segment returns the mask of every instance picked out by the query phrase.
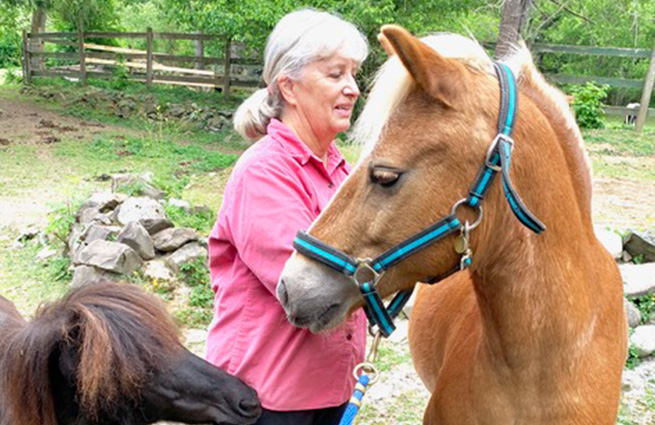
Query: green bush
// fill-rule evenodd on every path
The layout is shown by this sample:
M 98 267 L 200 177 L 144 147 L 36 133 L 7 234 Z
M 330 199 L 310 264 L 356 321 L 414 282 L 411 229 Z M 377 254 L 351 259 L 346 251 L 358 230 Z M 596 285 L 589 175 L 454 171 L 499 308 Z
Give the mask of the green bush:
M 574 99 L 572 103 L 572 107 L 576 115 L 576 119 L 580 128 L 595 129 L 605 127 L 605 114 L 602 108 L 603 104 L 602 100 L 607 97 L 609 86 L 605 85 L 599 86 L 592 82 L 588 82 L 582 86 L 573 86 L 571 89 Z

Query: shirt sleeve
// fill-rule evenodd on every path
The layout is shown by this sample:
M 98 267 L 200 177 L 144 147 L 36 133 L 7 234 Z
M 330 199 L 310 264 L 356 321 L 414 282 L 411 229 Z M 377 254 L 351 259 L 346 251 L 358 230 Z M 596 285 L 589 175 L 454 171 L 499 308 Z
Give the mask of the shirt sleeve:
M 311 195 L 294 168 L 301 167 L 297 163 L 293 164 L 284 163 L 285 159 L 273 158 L 265 163 L 250 164 L 236 184 L 230 223 L 233 242 L 241 259 L 271 293 L 275 295 L 278 281 L 285 263 L 290 257 L 293 251 L 293 241 L 298 230 L 307 229 L 317 215 L 313 212 Z

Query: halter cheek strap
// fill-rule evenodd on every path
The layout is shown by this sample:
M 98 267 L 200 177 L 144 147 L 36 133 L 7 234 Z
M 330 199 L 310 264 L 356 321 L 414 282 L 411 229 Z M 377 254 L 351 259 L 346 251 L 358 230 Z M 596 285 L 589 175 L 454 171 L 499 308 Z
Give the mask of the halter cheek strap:
M 545 227 L 524 205 L 513 186 L 510 177 L 511 156 L 514 142 L 511 136 L 514 128 L 516 112 L 518 108 L 518 99 L 516 85 L 513 74 L 507 65 L 496 62 L 494 66 L 499 82 L 501 95 L 497 134 L 489 148 L 485 162 L 474 182 L 467 197 L 457 202 L 452 208 L 450 214 L 436 223 L 386 251 L 374 259 L 357 260 L 337 249 L 326 244 L 303 231 L 299 231 L 294 241 L 294 248 L 299 252 L 347 276 L 351 277 L 359 289 L 365 302 L 364 309 L 371 325 L 377 326 L 383 336 L 388 337 L 395 328 L 393 320 L 400 312 L 411 296 L 413 289 L 400 291 L 386 308 L 376 288 L 377 283 L 384 272 L 389 268 L 421 250 L 456 232 L 462 232 L 464 245 L 461 251 L 462 257 L 460 262 L 450 270 L 435 277 L 428 278 L 428 283 L 435 283 L 471 265 L 471 252 L 468 246 L 468 232 L 479 224 L 482 217 L 481 205 L 497 173 L 501 173 L 503 189 L 510 208 L 519 221 L 530 230 L 538 234 L 544 231 Z M 463 203 L 478 211 L 479 217 L 471 227 L 468 223 L 462 224 L 456 216 L 456 210 Z

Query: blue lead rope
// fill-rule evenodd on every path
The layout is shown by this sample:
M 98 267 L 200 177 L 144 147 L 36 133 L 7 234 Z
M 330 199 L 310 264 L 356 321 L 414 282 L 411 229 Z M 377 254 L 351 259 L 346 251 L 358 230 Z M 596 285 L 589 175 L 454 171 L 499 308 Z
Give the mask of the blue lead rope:
M 362 399 L 365 394 L 370 381 L 369 375 L 362 374 L 359 378 L 354 391 L 353 395 L 350 400 L 344 412 L 339 425 L 352 425 L 354 420 L 360 409 L 361 405 Z

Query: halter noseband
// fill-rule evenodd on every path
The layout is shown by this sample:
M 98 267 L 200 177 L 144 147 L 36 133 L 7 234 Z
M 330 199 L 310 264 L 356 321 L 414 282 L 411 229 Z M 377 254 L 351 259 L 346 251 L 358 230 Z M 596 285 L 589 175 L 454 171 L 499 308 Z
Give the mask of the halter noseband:
M 364 309 L 371 326 L 377 326 L 383 336 L 388 337 L 395 329 L 393 320 L 400 312 L 412 294 L 413 289 L 400 291 L 386 308 L 376 288 L 376 284 L 387 269 L 419 251 L 456 232 L 461 232 L 455 250 L 462 255 L 459 263 L 450 270 L 438 276 L 429 278 L 427 283 L 435 283 L 470 266 L 472 261 L 472 254 L 468 244 L 469 231 L 477 227 L 483 217 L 481 204 L 497 173 L 501 173 L 505 196 L 512 211 L 519 221 L 529 229 L 538 234 L 544 231 L 545 227 L 525 206 L 514 189 L 509 176 L 511 158 L 514 142 L 511 136 L 513 131 L 518 103 L 517 89 L 513 74 L 507 65 L 495 61 L 494 68 L 499 81 L 501 95 L 497 135 L 491 143 L 484 163 L 467 196 L 454 204 L 449 215 L 427 228 L 395 246 L 373 259 L 355 259 L 343 252 L 326 244 L 303 231 L 299 231 L 293 243 L 297 251 L 347 276 L 351 277 L 360 290 L 365 301 Z M 463 225 L 456 216 L 457 209 L 463 204 L 477 211 L 478 217 L 471 226 L 467 221 Z

